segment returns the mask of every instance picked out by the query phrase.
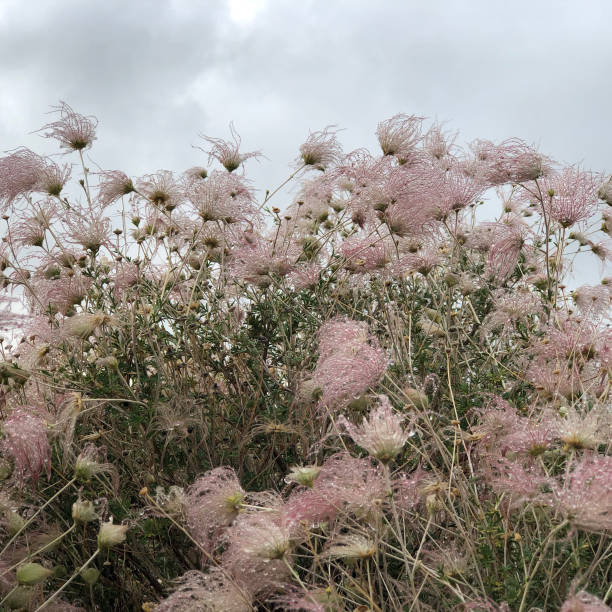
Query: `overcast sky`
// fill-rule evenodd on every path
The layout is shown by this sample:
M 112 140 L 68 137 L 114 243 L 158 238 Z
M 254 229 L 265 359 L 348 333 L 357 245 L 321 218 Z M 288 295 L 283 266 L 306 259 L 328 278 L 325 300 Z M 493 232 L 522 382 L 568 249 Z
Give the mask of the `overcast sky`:
M 601 170 L 612 170 L 612 128 L 609 109 L 612 103 L 612 2 L 608 0 L 500 0 L 335 0 L 0 0 L 0 151 L 26 144 L 38 151 L 52 151 L 53 145 L 29 133 L 49 121 L 48 108 L 63 99 L 79 112 L 99 117 L 98 139 L 88 156 L 102 167 L 137 175 L 163 168 L 177 170 L 206 163 L 204 154 L 191 147 L 200 143 L 198 134 L 229 137 L 228 122 L 233 120 L 243 139 L 244 150 L 261 149 L 268 159 L 247 162 L 247 173 L 262 190 L 283 179 L 307 133 L 333 123 L 345 129 L 340 136 L 346 151 L 359 147 L 376 148 L 374 133 L 377 122 L 401 111 L 443 120 L 449 129 L 460 130 L 460 143 L 479 137 L 498 140 L 517 135 L 559 160 Z

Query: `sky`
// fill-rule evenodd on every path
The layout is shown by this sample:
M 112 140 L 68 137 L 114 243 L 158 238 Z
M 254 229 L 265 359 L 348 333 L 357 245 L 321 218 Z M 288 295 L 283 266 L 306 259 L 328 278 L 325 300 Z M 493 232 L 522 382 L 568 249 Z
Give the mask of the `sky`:
M 612 170 L 610 102 L 612 98 L 612 3 L 608 0 L 394 0 L 0 0 L 0 152 L 26 145 L 41 153 L 55 151 L 54 144 L 30 133 L 53 119 L 48 110 L 62 99 L 79 112 L 99 118 L 98 139 L 88 154 L 91 168 L 121 169 L 134 177 L 164 168 L 177 171 L 208 162 L 206 155 L 195 147 L 204 144 L 199 135 L 229 138 L 229 121 L 234 121 L 246 151 L 261 150 L 266 157 L 247 162 L 247 173 L 261 193 L 282 181 L 289 174 L 299 146 L 311 132 L 332 124 L 344 129 L 339 135 L 346 151 L 364 146 L 376 152 L 376 123 L 402 111 L 443 121 L 448 130 L 460 130 L 459 144 L 481 137 L 496 141 L 515 136 L 537 145 L 541 151 L 560 161 L 602 171 Z

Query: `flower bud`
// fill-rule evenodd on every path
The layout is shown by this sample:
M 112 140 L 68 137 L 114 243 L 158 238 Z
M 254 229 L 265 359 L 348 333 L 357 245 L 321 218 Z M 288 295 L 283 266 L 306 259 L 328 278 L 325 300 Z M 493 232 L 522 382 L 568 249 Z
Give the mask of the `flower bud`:
M 311 488 L 313 487 L 314 483 L 320 472 L 320 468 L 314 465 L 308 466 L 297 466 L 293 467 L 285 479 L 286 483 L 295 482 L 301 485 Z
M 80 574 L 83 580 L 87 585 L 92 586 L 97 582 L 99 577 L 100 573 L 96 568 L 90 567 L 92 568 L 87 568 L 81 571 Z
M 16 574 L 19 585 L 33 586 L 44 582 L 48 577 L 52 575 L 53 571 L 48 569 L 37 563 L 26 563 L 17 568 Z
M 126 538 L 126 533 L 129 527 L 126 525 L 115 525 L 111 522 L 102 523 L 97 538 L 99 548 L 104 550 L 120 544 L 124 542 Z
M 92 522 L 98 518 L 93 505 L 92 501 L 79 499 L 72 505 L 72 517 L 75 522 L 84 523 Z
M 426 394 L 419 390 L 411 387 L 405 387 L 404 390 L 404 394 L 410 403 L 411 404 L 418 409 L 424 410 L 428 408 L 429 404 L 429 400 Z

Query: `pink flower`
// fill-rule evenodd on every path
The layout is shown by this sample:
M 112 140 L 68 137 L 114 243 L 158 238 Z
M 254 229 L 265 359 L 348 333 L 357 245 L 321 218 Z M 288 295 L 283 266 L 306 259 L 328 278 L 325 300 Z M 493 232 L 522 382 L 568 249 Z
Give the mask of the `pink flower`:
M 194 610 L 208 610 L 216 612 L 251 612 L 253 608 L 251 598 L 249 594 L 237 586 L 228 573 L 219 568 L 212 568 L 209 572 L 189 571 L 176 580 L 177 588 L 171 595 L 159 603 L 154 609 L 158 612 L 190 612 Z
M 578 529 L 595 532 L 608 531 L 612 529 L 612 457 L 593 454 L 586 454 L 576 462 L 561 486 L 556 485 L 551 496 L 550 503 Z
M 369 334 L 367 324 L 340 318 L 337 318 L 323 325 L 319 331 L 319 359 L 312 377 L 315 385 L 322 390 L 321 406 L 330 407 L 352 398 L 366 391 L 381 379 L 386 369 L 388 362 L 387 356 L 375 337 Z
M 537 179 L 550 173 L 552 160 L 539 154 L 535 149 L 519 139 L 509 139 L 497 145 L 489 141 L 483 140 L 478 140 L 471 144 L 479 168 L 476 173 L 490 186 L 500 185 L 506 183 L 523 183 Z
M 402 450 L 409 437 L 409 432 L 402 427 L 405 417 L 393 411 L 389 399 L 382 394 L 379 398 L 379 406 L 369 414 L 369 418 L 364 418 L 361 427 L 353 425 L 343 415 L 337 422 L 338 426 L 346 430 L 355 443 L 363 448 L 372 456 L 385 463 L 392 461 Z
M 581 591 L 565 600 L 559 612 L 610 612 L 612 609 L 601 600 L 585 591 Z
M 245 494 L 233 469 L 228 467 L 218 467 L 208 472 L 193 483 L 187 491 L 185 509 L 189 530 L 197 541 L 207 550 L 211 550 L 226 527 L 230 525 L 238 515 Z
M 199 181 L 190 185 L 186 192 L 186 197 L 203 221 L 221 221 L 230 224 L 257 216 L 252 190 L 246 180 L 238 176 L 217 171 L 213 171 L 206 181 Z
M 342 153 L 341 147 L 337 140 L 335 131 L 330 131 L 330 125 L 323 130 L 316 132 L 310 134 L 308 138 L 300 147 L 300 154 L 301 160 L 305 166 L 310 166 L 319 170 L 324 170 L 329 166 L 338 162 Z
M 290 531 L 281 514 L 276 510 L 264 508 L 240 514 L 225 535 L 226 547 L 221 559 L 222 567 L 227 569 L 239 587 L 254 596 L 268 592 L 287 580 L 290 575 L 288 566 L 291 562 L 292 541 Z
M 209 161 L 215 159 L 220 162 L 223 167 L 230 173 L 237 169 L 245 161 L 250 158 L 255 158 L 261 155 L 259 151 L 244 153 L 240 153 L 239 148 L 240 148 L 241 140 L 235 129 L 233 123 L 230 123 L 230 131 L 234 142 L 227 141 L 220 139 L 203 136 L 204 139 L 212 145 L 212 149 L 209 152 Z
M 146 176 L 141 179 L 138 184 L 138 190 L 152 203 L 160 210 L 171 211 L 179 205 L 184 197 L 184 192 L 182 187 L 170 171 L 162 170 L 155 174 Z
M 93 117 L 86 117 L 75 112 L 67 103 L 60 101 L 60 105 L 55 110 L 61 115 L 59 120 L 43 126 L 40 131 L 47 130 L 43 135 L 47 138 L 53 138 L 59 141 L 61 147 L 73 150 L 81 150 L 91 147 L 92 143 L 96 139 L 95 132 L 97 125 L 97 119 Z
M 103 208 L 108 206 L 123 196 L 135 191 L 133 181 L 123 172 L 118 170 L 116 171 L 110 171 L 101 173 L 102 179 L 98 187 L 98 202 Z
M 593 173 L 581 171 L 576 168 L 566 168 L 560 173 L 552 176 L 543 182 L 542 189 L 544 200 L 544 206 L 550 217 L 558 222 L 564 227 L 569 227 L 582 220 L 587 219 L 592 215 L 596 208 L 598 200 L 597 190 L 598 186 L 598 179 Z
M 15 463 L 15 476 L 22 483 L 26 476 L 30 476 L 35 484 L 43 470 L 50 474 L 51 449 L 47 438 L 45 426 L 42 419 L 28 411 L 27 407 L 21 407 L 12 412 L 6 420 L 0 425 L 4 436 L 0 442 L 0 451 L 12 457 Z
M 376 134 L 383 153 L 385 155 L 391 155 L 396 156 L 401 163 L 405 163 L 414 157 L 416 146 L 422 138 L 420 130 L 423 118 L 412 115 L 401 114 L 397 114 L 391 118 L 378 124 Z

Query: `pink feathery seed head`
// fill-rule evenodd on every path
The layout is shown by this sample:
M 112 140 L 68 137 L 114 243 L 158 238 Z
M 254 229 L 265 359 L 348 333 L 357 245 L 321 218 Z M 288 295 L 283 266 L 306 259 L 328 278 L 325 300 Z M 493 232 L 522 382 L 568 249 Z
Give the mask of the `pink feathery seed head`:
M 525 183 L 550 174 L 552 170 L 552 160 L 538 153 L 535 149 L 519 139 L 509 139 L 497 145 L 489 141 L 483 140 L 477 140 L 470 145 L 475 157 L 476 164 L 480 166 L 476 173 L 490 186 L 500 185 L 506 183 Z
M 100 247 L 109 244 L 111 232 L 110 218 L 102 216 L 102 211 L 98 211 L 94 209 L 89 210 L 84 210 L 82 215 L 71 217 L 66 219 L 66 224 L 68 231 L 68 236 L 71 243 L 79 245 L 85 249 L 95 254 L 99 251 Z
M 370 458 L 356 458 L 347 453 L 342 452 L 331 456 L 321 465 L 321 469 L 312 490 L 323 494 L 334 506 L 339 512 L 348 512 L 365 516 L 377 513 L 389 493 L 387 481 L 382 466 L 373 462 Z
M 207 550 L 211 550 L 226 527 L 230 525 L 237 516 L 243 502 L 245 493 L 233 469 L 228 467 L 218 467 L 208 472 L 193 483 L 187 491 L 185 510 L 189 529 L 194 538 Z
M 458 133 L 451 134 L 443 131 L 440 124 L 436 123 L 429 128 L 423 139 L 423 150 L 436 160 L 441 160 L 446 157 L 452 155 L 455 141 L 457 137 Z
M 109 171 L 100 173 L 101 179 L 98 186 L 97 199 L 99 205 L 103 208 L 108 206 L 124 196 L 134 192 L 135 188 L 132 179 L 127 176 L 124 172 L 117 170 L 115 171 Z
M 56 280 L 37 279 L 31 283 L 31 287 L 37 298 L 27 295 L 28 304 L 32 311 L 38 313 L 42 314 L 48 310 L 65 314 L 69 312 L 73 307 L 81 302 L 85 296 L 92 282 L 90 278 L 85 277 L 80 274 L 75 274 L 72 276 L 62 277 Z
M 63 168 L 53 162 L 47 162 L 41 171 L 37 182 L 34 187 L 34 191 L 42 192 L 48 195 L 58 197 L 71 175 L 71 167 L 65 164 Z
M 420 130 L 424 118 L 413 115 L 397 114 L 391 118 L 379 123 L 377 127 L 376 134 L 382 151 L 385 156 L 396 156 L 401 163 L 405 163 L 415 156 L 416 145 L 423 139 Z
M 43 136 L 47 138 L 53 138 L 59 141 L 61 147 L 71 150 L 83 150 L 91 147 L 93 142 L 96 138 L 95 131 L 98 123 L 95 117 L 87 117 L 77 113 L 65 102 L 60 101 L 60 105 L 52 111 L 60 114 L 59 120 L 48 124 L 42 127 L 39 131 L 44 132 Z
M 262 508 L 241 513 L 224 534 L 225 548 L 221 558 L 221 565 L 229 571 L 236 584 L 254 596 L 268 592 L 287 580 L 290 575 L 288 566 L 291 562 L 293 544 L 290 529 L 283 516 L 284 513 L 268 508 Z
M 387 248 L 384 241 L 377 237 L 363 239 L 355 236 L 344 240 L 340 247 L 340 251 L 346 259 L 344 267 L 352 272 L 359 273 L 364 273 L 383 268 L 388 261 Z
M 208 170 L 204 167 L 200 166 L 196 166 L 188 169 L 183 173 L 184 178 L 188 184 L 198 183 L 204 180 L 208 177 Z
M 498 495 L 504 495 L 512 508 L 531 502 L 544 502 L 544 497 L 542 491 L 550 487 L 552 482 L 539 465 L 530 457 L 513 460 L 505 457 L 491 455 L 489 463 L 482 470 L 482 476 Z
M 518 261 L 520 253 L 525 244 L 526 233 L 527 229 L 524 224 L 514 223 L 504 223 L 500 229 L 500 236 L 491 246 L 488 253 L 487 270 L 490 277 L 501 282 L 505 280 L 514 270 Z
M 612 457 L 591 453 L 587 453 L 577 460 L 561 485 L 555 484 L 550 499 L 550 504 L 572 523 L 574 527 L 587 531 L 596 532 L 602 532 L 612 530 Z
M 6 156 L 0 159 L 0 202 L 3 206 L 0 210 L 1 213 L 12 204 L 14 200 L 33 191 L 38 183 L 41 173 L 45 167 L 45 159 L 27 148 L 20 148 Z
M 203 221 L 222 221 L 228 224 L 232 224 L 242 220 L 256 219 L 258 214 L 257 208 L 254 203 L 254 196 L 251 186 L 243 177 L 218 171 L 213 171 L 207 180 L 190 184 L 186 191 L 186 197 Z
M 213 567 L 206 573 L 193 570 L 187 572 L 175 581 L 177 587 L 172 594 L 158 604 L 154 609 L 158 612 L 192 612 L 197 609 L 212 612 L 250 612 L 254 609 L 251 597 L 246 591 L 239 588 L 228 573 L 219 567 Z
M 216 159 L 230 173 L 237 169 L 249 158 L 256 158 L 261 156 L 261 152 L 257 151 L 246 153 L 240 153 L 239 148 L 240 148 L 241 140 L 232 122 L 230 124 L 230 130 L 233 142 L 227 141 L 221 139 L 204 136 L 201 137 L 213 146 L 209 152 L 209 163 L 212 159 Z
M 612 612 L 612 608 L 606 605 L 604 601 L 585 591 L 579 591 L 565 600 L 559 612 Z
M 288 281 L 293 286 L 294 290 L 299 291 L 311 288 L 317 285 L 323 268 L 317 263 L 313 263 L 308 265 L 298 267 L 288 275 Z
M 487 446 L 497 446 L 498 441 L 517 430 L 520 422 L 520 418 L 515 408 L 499 396 L 492 396 L 485 407 L 478 411 L 478 422 L 471 428 L 475 439 L 480 441 Z
M 176 179 L 171 171 L 161 170 L 155 174 L 144 176 L 138 183 L 138 191 L 144 195 L 156 208 L 169 212 L 175 209 L 184 199 L 184 191 L 180 182 Z
M 320 405 L 322 411 L 338 406 L 362 394 L 378 383 L 385 373 L 388 363 L 388 358 L 384 350 L 377 345 L 365 343 L 354 343 L 354 344 L 343 347 L 326 357 L 320 357 L 312 377 L 315 385 L 322 390 Z
M 519 455 L 528 455 L 533 457 L 537 457 L 546 451 L 557 437 L 557 425 L 554 419 L 547 415 L 539 421 L 534 421 L 527 418 L 520 418 L 516 430 L 500 440 L 498 444 L 504 455 L 512 456 Z
M 369 329 L 367 323 L 360 321 L 356 321 L 343 317 L 335 317 L 322 325 L 317 332 L 317 336 L 319 343 L 319 354 L 322 359 L 346 347 L 349 350 L 367 343 L 372 338 L 369 333 Z
M 574 290 L 571 295 L 574 302 L 584 316 L 598 316 L 604 314 L 609 311 L 612 300 L 612 294 L 607 286 L 602 285 L 590 286 L 584 285 Z
M 587 219 L 595 212 L 598 202 L 598 192 L 599 178 L 591 172 L 586 172 L 579 169 L 570 167 L 563 170 L 559 173 L 551 176 L 542 182 L 541 190 L 544 200 L 543 204 L 550 216 L 565 228 L 573 226 L 577 222 Z
M 554 424 L 555 437 L 561 440 L 567 447 L 575 450 L 594 449 L 608 441 L 612 432 L 612 413 L 606 405 L 596 405 L 588 411 L 583 410 L 579 411 L 575 406 L 563 410 L 562 414 L 555 415 L 553 422 Z
M 389 494 L 387 482 L 380 464 L 373 464 L 372 460 L 353 457 L 347 453 L 339 453 L 327 459 L 319 469 L 319 473 L 311 488 L 301 488 L 292 492 L 284 506 L 283 511 L 286 523 L 293 534 L 297 536 L 307 530 L 322 523 L 345 519 L 349 514 L 367 517 L 377 514 Z
M 300 161 L 304 166 L 313 168 L 323 171 L 328 167 L 335 164 L 341 159 L 342 149 L 336 137 L 336 131 L 332 130 L 333 126 L 329 126 L 324 129 L 310 134 L 306 141 L 300 147 Z
M 368 418 L 364 418 L 361 426 L 356 426 L 342 416 L 337 420 L 338 427 L 345 430 L 357 445 L 362 447 L 372 456 L 384 463 L 392 461 L 402 450 L 409 437 L 409 431 L 404 429 L 402 424 L 405 420 L 405 416 L 395 413 L 388 398 L 382 394 L 379 398 L 379 406 L 371 412 Z
M 51 449 L 47 437 L 44 421 L 39 417 L 33 414 L 25 407 L 20 407 L 11 413 L 7 419 L 0 424 L 3 435 L 0 445 L 0 451 L 4 454 L 12 457 L 15 463 L 15 475 L 18 481 L 23 482 L 28 475 L 36 483 L 42 471 L 46 471 L 49 477 L 50 469 Z

